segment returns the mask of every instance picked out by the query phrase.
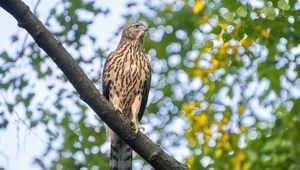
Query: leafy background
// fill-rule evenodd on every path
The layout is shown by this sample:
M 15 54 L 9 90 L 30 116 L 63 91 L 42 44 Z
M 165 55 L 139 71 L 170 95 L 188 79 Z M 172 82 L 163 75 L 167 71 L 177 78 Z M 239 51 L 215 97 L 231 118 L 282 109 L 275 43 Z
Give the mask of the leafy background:
M 150 29 L 145 45 L 151 60 L 153 74 L 148 108 L 142 122 L 146 129 L 145 133 L 175 158 L 187 164 L 193 169 L 285 169 L 300 169 L 300 77 L 300 1 L 292 0 L 269 1 L 265 0 L 242 1 L 232 0 L 205 0 L 125 1 L 112 7 L 105 3 L 86 0 L 62 0 L 52 1 L 48 11 L 39 10 L 39 5 L 46 1 L 40 0 L 27 2 L 47 27 L 71 53 L 95 84 L 101 90 L 101 72 L 107 55 L 117 44 L 122 26 L 128 22 L 138 21 L 146 23 Z M 105 126 L 79 98 L 76 92 L 56 66 L 23 30 L 19 29 L 10 38 L 11 47 L 16 50 L 2 49 L 0 56 L 0 133 L 5 134 L 11 126 L 15 125 L 18 145 L 26 140 L 18 135 L 22 129 L 26 130 L 25 136 L 33 133 L 44 144 L 43 152 L 34 156 L 32 164 L 36 169 L 108 169 L 108 145 L 105 135 Z M 106 25 L 100 21 L 110 17 L 115 19 L 110 21 L 119 27 L 110 35 L 105 34 Z M 151 167 L 135 154 L 134 169 L 150 169 Z M 6 149 L 1 147 L 0 157 L 8 162 Z M 122 16 L 115 17 L 116 10 L 120 9 L 122 3 Z M 6 137 L 1 135 L 0 140 L 5 141 Z M 105 42 L 103 37 L 109 37 L 109 41 Z

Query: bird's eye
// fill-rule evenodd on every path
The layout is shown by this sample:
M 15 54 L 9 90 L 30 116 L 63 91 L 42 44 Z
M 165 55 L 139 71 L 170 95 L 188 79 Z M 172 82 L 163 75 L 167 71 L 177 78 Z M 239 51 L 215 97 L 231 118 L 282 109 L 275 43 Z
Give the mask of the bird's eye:
M 138 25 L 134 25 L 135 28 L 138 28 L 140 26 Z

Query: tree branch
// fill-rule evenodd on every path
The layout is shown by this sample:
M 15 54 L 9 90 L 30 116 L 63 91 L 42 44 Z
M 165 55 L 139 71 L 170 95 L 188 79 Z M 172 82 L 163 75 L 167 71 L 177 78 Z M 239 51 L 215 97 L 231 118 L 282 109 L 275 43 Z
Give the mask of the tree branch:
M 61 44 L 45 27 L 33 14 L 30 10 L 29 7 L 20 0 L 0 0 L 0 6 L 13 16 L 18 21 L 18 25 L 28 31 L 35 41 L 50 57 L 63 72 L 77 91 L 83 101 L 87 103 L 104 122 L 136 151 L 143 158 L 156 169 L 163 170 L 185 169 L 189 169 L 186 165 L 182 164 L 164 152 L 159 146 L 155 144 L 146 136 L 139 131 L 136 135 L 133 128 L 134 127 L 130 126 L 129 120 L 125 119 L 120 113 L 113 108 L 111 103 L 106 100 L 99 92 L 76 62 Z

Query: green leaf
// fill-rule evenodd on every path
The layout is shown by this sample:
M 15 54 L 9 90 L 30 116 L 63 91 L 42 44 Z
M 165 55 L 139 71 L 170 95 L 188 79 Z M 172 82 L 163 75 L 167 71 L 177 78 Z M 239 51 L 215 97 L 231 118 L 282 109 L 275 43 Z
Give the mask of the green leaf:
M 0 58 L 1 58 L 7 62 L 13 62 L 16 61 L 9 57 L 9 56 L 7 52 L 4 52 L 0 54 Z
M 49 114 L 46 113 L 46 115 L 45 113 L 42 119 L 43 122 L 48 122 L 48 121 L 50 118 Z
M 294 105 L 291 111 L 292 114 L 298 115 L 300 112 L 300 107 L 299 102 L 300 104 L 300 98 L 299 98 L 295 100 L 294 101 Z
M 224 6 L 225 7 L 232 11 L 235 11 L 240 5 L 240 1 L 232 0 L 226 0 L 222 1 L 222 2 Z
M 249 26 L 247 26 L 244 30 L 246 35 L 249 35 L 247 36 L 252 37 L 254 35 L 254 31 L 253 27 Z M 244 38 L 244 34 L 243 37 L 241 38 Z
M 248 13 L 247 10 L 248 9 L 244 6 L 240 6 L 237 10 L 237 14 L 242 17 L 246 17 Z
M 30 124 L 30 128 L 32 128 L 36 126 L 37 126 L 38 122 L 39 121 L 31 121 Z
M 14 109 L 14 105 L 9 103 L 8 102 L 7 106 L 10 113 L 12 113 Z
M 240 40 L 244 38 L 245 36 L 245 35 L 244 31 L 239 31 L 237 36 L 238 40 Z
M 5 119 L 3 118 L 1 122 L 0 123 L 0 129 L 5 128 L 6 128 L 9 122 Z
M 281 0 L 277 3 L 279 8 L 285 11 L 290 9 L 290 7 L 288 3 L 284 0 Z
M 28 118 L 31 118 L 33 114 L 33 112 L 31 111 L 27 111 L 26 114 Z
M 22 89 L 28 85 L 28 83 L 25 79 L 24 81 L 22 76 L 21 81 L 19 88 Z
M 262 10 L 265 15 L 266 15 L 267 19 L 274 20 L 276 16 L 275 11 L 276 10 L 272 7 L 264 7 Z
M 24 105 L 27 106 L 29 106 L 30 103 L 35 94 L 33 93 L 29 93 L 25 101 L 24 100 Z
M 232 38 L 233 37 L 229 34 L 227 33 L 223 33 L 225 34 L 222 34 L 223 41 L 226 42 L 230 41 Z
M 226 21 L 231 22 L 233 21 L 234 13 L 232 12 L 229 12 L 225 13 L 223 17 Z
M 207 42 L 206 40 L 204 47 L 207 48 L 212 48 L 213 46 L 213 41 L 209 40 Z
M 215 27 L 212 31 L 212 33 L 216 34 L 220 34 L 222 31 L 222 27 L 220 26 Z
M 18 94 L 16 97 L 16 102 L 18 103 L 23 100 L 23 99 L 22 95 Z

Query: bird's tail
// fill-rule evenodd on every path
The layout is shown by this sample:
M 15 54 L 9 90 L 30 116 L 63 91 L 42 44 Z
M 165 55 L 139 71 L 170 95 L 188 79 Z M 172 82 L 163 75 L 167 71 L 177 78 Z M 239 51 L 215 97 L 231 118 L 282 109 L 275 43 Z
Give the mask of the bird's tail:
M 110 170 L 131 170 L 132 168 L 132 150 L 129 145 L 120 138 L 119 137 L 118 135 L 111 131 L 110 132 L 111 143 L 110 158 Z

